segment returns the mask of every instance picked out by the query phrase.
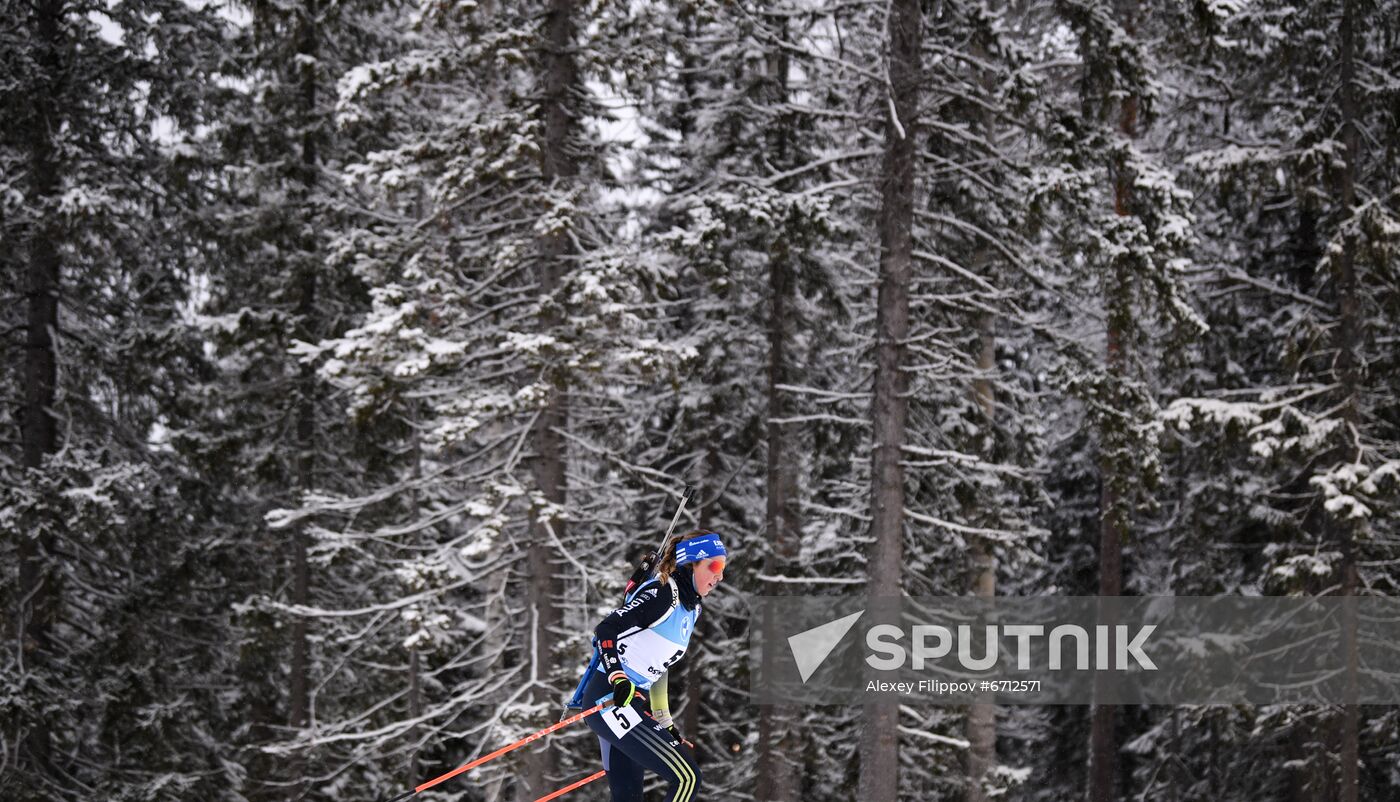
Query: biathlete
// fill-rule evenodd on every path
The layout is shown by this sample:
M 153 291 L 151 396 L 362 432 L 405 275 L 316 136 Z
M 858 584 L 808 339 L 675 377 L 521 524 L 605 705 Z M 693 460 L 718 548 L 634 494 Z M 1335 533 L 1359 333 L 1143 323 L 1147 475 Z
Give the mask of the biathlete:
M 707 531 L 688 532 L 666 550 L 654 577 L 641 584 L 622 607 L 607 615 L 595 630 L 600 656 L 598 668 L 587 681 L 584 697 L 593 705 L 612 699 L 615 705 L 585 719 L 598 736 L 613 802 L 643 802 L 643 772 L 647 768 L 661 776 L 668 784 L 667 802 L 692 802 L 698 799 L 701 780 L 691 744 L 680 737 L 670 714 L 667 693 L 667 670 L 684 656 L 701 611 L 701 600 L 721 582 L 728 555 L 718 534 Z

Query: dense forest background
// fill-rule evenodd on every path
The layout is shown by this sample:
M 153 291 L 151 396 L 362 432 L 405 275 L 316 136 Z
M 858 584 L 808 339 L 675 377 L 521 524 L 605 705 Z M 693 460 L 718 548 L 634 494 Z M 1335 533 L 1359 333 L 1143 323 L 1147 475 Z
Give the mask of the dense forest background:
M 686 482 L 701 489 L 685 520 L 722 531 L 735 555 L 673 687 L 681 730 L 698 743 L 707 800 L 1387 800 L 1400 798 L 1400 710 L 1350 706 L 758 708 L 747 701 L 747 601 L 757 594 L 1398 594 L 1400 565 L 1400 1 L 886 0 L 422 0 L 2 0 L 0 26 L 0 593 L 0 796 L 7 800 L 371 800 L 392 794 L 555 720 L 587 656 L 589 630 L 619 596 L 630 559 L 659 538 Z M 423 794 L 423 799 L 526 802 L 597 769 L 597 742 L 574 731 Z M 601 783 L 565 799 L 603 799 Z

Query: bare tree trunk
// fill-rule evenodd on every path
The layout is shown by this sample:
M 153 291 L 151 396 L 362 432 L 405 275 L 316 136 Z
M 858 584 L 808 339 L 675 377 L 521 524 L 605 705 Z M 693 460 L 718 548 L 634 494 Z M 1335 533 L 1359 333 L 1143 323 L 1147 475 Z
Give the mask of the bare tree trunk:
M 569 185 L 579 172 L 569 144 L 575 139 L 574 95 L 578 90 L 578 76 L 574 53 L 575 25 L 573 0 L 551 0 L 544 21 L 543 89 L 544 140 L 542 152 L 542 178 L 555 190 Z M 541 683 L 531 691 L 531 701 L 539 705 L 549 703 L 548 677 L 554 666 L 554 633 L 562 618 L 555 602 L 559 594 L 553 563 L 553 542 L 566 536 L 563 517 L 537 514 L 532 516 L 529 555 L 529 592 L 534 647 L 532 672 Z M 538 419 L 531 437 L 535 456 L 532 465 L 535 483 L 546 502 L 561 510 L 566 501 L 566 447 L 561 433 L 568 427 L 569 401 L 562 385 L 558 385 Z M 571 238 L 563 231 L 543 236 L 541 244 L 540 293 L 549 298 L 559 290 L 573 251 Z M 527 754 L 524 779 L 527 791 L 536 796 L 551 790 L 556 763 L 554 750 L 534 749 Z M 547 332 L 562 323 L 556 306 L 542 314 L 540 325 Z
M 876 367 L 872 413 L 873 444 L 871 550 L 868 561 L 869 593 L 876 597 L 894 597 L 901 593 L 904 486 L 902 459 L 908 413 L 907 340 L 909 325 L 909 292 L 912 275 L 912 215 L 922 36 L 921 8 L 918 0 L 892 0 L 889 11 L 888 34 L 890 97 L 881 180 L 881 205 L 878 222 L 881 248 L 876 324 Z M 858 798 L 865 802 L 895 802 L 899 786 L 898 703 L 865 706 L 860 752 L 861 756 Z
M 969 708 L 966 729 L 969 745 L 967 756 L 967 802 L 986 802 L 988 798 L 983 789 L 983 782 L 987 774 L 996 764 L 996 707 L 990 695 Z M 995 366 L 995 317 L 988 312 L 979 317 L 979 352 L 977 361 L 979 376 L 974 382 L 974 394 L 982 413 L 984 426 L 990 432 L 995 423 L 995 399 L 991 376 Z M 971 565 L 973 573 L 973 593 L 977 598 L 993 599 L 996 594 L 996 561 L 986 542 L 978 538 L 971 541 Z M 985 250 L 978 254 L 977 264 L 984 266 L 990 261 Z
M 1345 461 L 1353 463 L 1359 459 L 1359 444 L 1356 440 L 1361 422 L 1357 393 L 1363 379 L 1356 354 L 1360 315 L 1355 262 L 1355 238 L 1342 236 L 1342 252 L 1337 262 L 1338 323 L 1336 333 L 1338 379 L 1345 395 L 1342 415 L 1347 424 L 1343 435 L 1346 439 L 1340 455 Z M 1356 198 L 1355 184 L 1358 168 L 1360 141 L 1357 119 L 1359 113 L 1356 96 L 1355 31 L 1357 13 L 1354 0 L 1344 0 L 1340 19 L 1342 136 L 1344 147 L 1344 165 L 1341 175 L 1341 203 L 1343 220 L 1353 214 Z M 1347 663 L 1346 685 L 1351 700 L 1355 699 L 1358 661 L 1355 597 L 1359 583 L 1354 532 L 1348 523 L 1332 521 L 1341 550 L 1342 593 L 1347 612 L 1344 621 L 1344 646 Z M 1342 802 L 1357 802 L 1359 791 L 1359 709 L 1353 700 L 1343 706 L 1339 755 L 1340 769 L 1338 799 Z
M 24 396 L 21 432 L 24 468 L 43 471 L 45 457 L 57 450 L 57 428 L 52 409 L 55 402 L 57 367 L 54 337 L 58 329 L 58 298 L 61 270 L 56 215 L 51 212 L 59 190 L 59 168 L 52 141 L 60 126 L 54 100 L 61 68 L 60 62 L 62 2 L 45 0 L 36 7 L 36 43 L 41 71 L 52 90 L 40 91 L 32 98 L 34 113 L 29 134 L 29 155 L 32 202 L 41 209 L 30 239 L 25 292 L 27 301 Z M 51 565 L 56 559 L 54 536 L 47 534 L 19 538 L 18 631 L 22 633 L 21 664 L 31 670 L 41 666 L 50 655 L 51 633 L 57 619 L 60 600 L 59 572 Z M 52 769 L 51 733 L 46 721 L 38 720 L 26 731 L 21 756 L 37 774 L 47 775 Z

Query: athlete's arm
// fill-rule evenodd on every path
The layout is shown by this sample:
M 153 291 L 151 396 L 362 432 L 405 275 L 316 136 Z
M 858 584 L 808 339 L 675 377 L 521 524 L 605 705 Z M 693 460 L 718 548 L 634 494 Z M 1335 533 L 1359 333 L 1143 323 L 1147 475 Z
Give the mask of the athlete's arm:
M 595 636 L 598 641 L 603 669 L 607 672 L 610 683 L 622 671 L 620 659 L 617 653 L 616 643 L 619 636 L 630 631 L 648 628 L 664 616 L 672 606 L 674 592 L 669 584 L 655 584 L 645 588 L 626 605 L 610 613 L 595 629 Z
M 654 681 L 650 688 L 650 704 L 653 718 L 657 724 L 665 729 L 678 740 L 693 750 L 695 745 L 684 738 L 677 729 L 669 710 L 668 689 L 669 670 L 660 677 Z
M 669 710 L 668 687 L 669 672 L 665 672 L 650 685 L 649 695 L 650 707 L 654 720 L 663 727 L 668 729 L 673 726 L 673 720 Z

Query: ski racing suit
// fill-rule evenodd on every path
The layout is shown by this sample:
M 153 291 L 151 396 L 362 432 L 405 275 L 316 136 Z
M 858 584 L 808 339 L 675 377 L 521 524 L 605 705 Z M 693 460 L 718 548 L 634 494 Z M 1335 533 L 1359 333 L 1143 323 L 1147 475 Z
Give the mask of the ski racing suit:
M 621 670 L 641 692 L 624 711 L 609 707 L 585 719 L 592 730 L 598 735 L 613 802 L 643 802 L 643 769 L 654 771 L 668 783 L 666 802 L 693 802 L 698 799 L 701 779 L 692 751 L 669 730 L 672 724 L 667 697 L 667 669 L 683 657 L 702 608 L 688 567 L 684 567 L 665 583 L 654 577 L 641 585 L 621 608 L 609 614 L 595 630 L 602 659 L 584 691 L 590 707 L 613 697 L 609 676 Z M 650 698 L 649 712 L 643 694 Z

